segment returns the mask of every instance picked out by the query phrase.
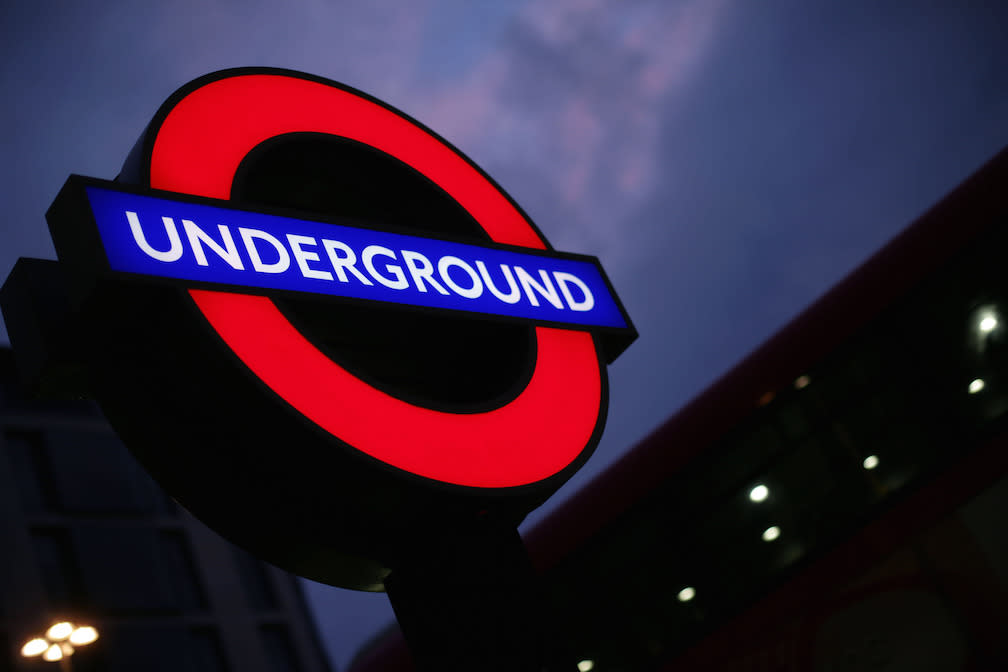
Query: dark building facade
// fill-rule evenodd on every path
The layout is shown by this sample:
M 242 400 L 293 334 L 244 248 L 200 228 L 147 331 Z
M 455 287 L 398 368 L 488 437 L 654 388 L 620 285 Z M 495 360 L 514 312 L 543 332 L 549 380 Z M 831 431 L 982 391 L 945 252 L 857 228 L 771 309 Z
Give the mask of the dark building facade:
M 730 670 L 797 672 L 811 670 L 1008 670 L 1008 153 L 1007 149 L 776 335 L 528 533 L 525 542 L 541 576 L 556 647 L 583 672 Z M 411 668 L 401 636 L 393 629 L 363 650 L 350 669 L 360 671 Z
M 94 405 L 85 401 L 38 401 L 26 399 L 17 384 L 11 351 L 3 348 L 0 359 L 0 670 L 56 670 L 56 663 L 20 656 L 22 644 L 62 619 L 96 626 L 100 639 L 77 650 L 70 659 L 74 670 L 131 671 L 139 670 L 217 672 L 323 672 L 330 669 L 296 578 L 261 562 L 219 537 L 182 509 L 151 480 L 116 437 Z

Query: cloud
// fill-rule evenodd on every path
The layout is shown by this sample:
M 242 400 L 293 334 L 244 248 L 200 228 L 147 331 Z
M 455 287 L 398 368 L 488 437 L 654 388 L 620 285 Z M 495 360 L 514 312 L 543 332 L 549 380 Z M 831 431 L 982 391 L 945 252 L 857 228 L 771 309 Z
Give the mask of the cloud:
M 4 32 L 0 50 L 5 66 L 0 71 L 0 85 L 11 95 L 0 111 L 0 139 L 5 152 L 0 171 L 6 214 L 0 228 L 0 277 L 5 278 L 18 256 L 54 258 L 43 216 L 56 193 L 70 172 L 112 178 L 155 111 L 176 88 L 195 77 L 227 67 L 261 65 L 299 69 L 346 82 L 380 97 L 402 100 L 422 49 L 433 1 L 402 3 L 387 1 L 348 6 L 315 0 L 279 5 L 269 2 L 180 1 L 159 3 L 105 2 L 98 4 L 66 3 L 55 12 L 33 3 L 4 4 Z M 0 323 L 0 343 L 7 335 Z
M 693 0 L 682 3 L 646 1 L 614 5 L 593 0 L 560 0 L 525 5 L 493 50 L 471 68 L 460 81 L 447 82 L 436 94 L 419 102 L 418 117 L 437 121 L 437 128 L 497 178 L 530 213 L 557 247 L 601 254 L 612 260 L 631 253 L 620 232 L 620 224 L 655 190 L 661 128 L 702 67 L 723 10 L 721 1 Z

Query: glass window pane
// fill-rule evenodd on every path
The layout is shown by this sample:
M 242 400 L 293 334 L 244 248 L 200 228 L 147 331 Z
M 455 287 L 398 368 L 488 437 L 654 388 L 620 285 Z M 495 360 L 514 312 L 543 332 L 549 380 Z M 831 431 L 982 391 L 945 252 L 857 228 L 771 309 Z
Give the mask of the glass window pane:
M 31 531 L 31 537 L 48 599 L 51 607 L 58 609 L 82 606 L 83 598 L 79 569 L 69 535 L 64 529 L 36 529 Z
M 190 631 L 189 645 L 190 663 L 187 669 L 196 672 L 226 672 L 228 668 L 222 647 L 216 632 L 210 628 L 197 628 Z
M 286 628 L 280 625 L 268 625 L 260 628 L 264 648 L 269 668 L 273 672 L 298 672 L 301 668 L 292 643 Z
M 157 533 L 153 530 L 131 525 L 84 524 L 75 527 L 75 539 L 80 552 L 81 567 L 86 591 L 107 608 L 114 611 L 161 610 L 174 606 L 174 596 L 167 588 L 159 570 L 160 558 Z
M 203 586 L 199 578 L 189 545 L 182 531 L 160 531 L 162 574 L 170 594 L 174 596 L 175 603 L 179 608 L 187 610 L 197 610 L 206 608 L 207 603 Z
M 249 606 L 258 609 L 275 609 L 277 605 L 276 596 L 266 566 L 252 555 L 240 548 L 234 546 L 233 553 L 234 557 Z
M 145 513 L 157 510 L 160 493 L 150 478 L 142 470 L 124 446 L 114 435 L 102 432 L 49 431 L 46 436 L 55 482 L 65 507 L 68 511 L 94 513 Z
M 125 611 L 199 610 L 206 607 L 205 595 L 200 583 L 183 532 L 176 530 L 157 530 L 137 524 L 107 524 L 94 523 L 77 525 L 75 531 L 86 590 L 110 610 Z
M 60 510 L 56 489 L 41 433 L 37 432 L 29 432 L 11 431 L 4 434 L 4 441 L 8 458 L 15 480 L 22 506 L 25 511 L 31 513 L 50 512 Z
M 183 627 L 171 625 L 150 626 L 136 625 L 114 625 L 105 629 L 100 640 L 105 663 L 102 672 L 177 672 L 191 669 L 189 665 L 189 641 L 188 632 Z
M 0 631 L 0 649 L 3 653 L 0 657 L 0 672 L 14 672 L 13 661 L 15 659 L 13 655 L 7 655 L 7 652 L 13 652 L 12 645 L 8 636 L 4 633 Z M 2 399 L 0 399 L 0 403 L 2 403 Z

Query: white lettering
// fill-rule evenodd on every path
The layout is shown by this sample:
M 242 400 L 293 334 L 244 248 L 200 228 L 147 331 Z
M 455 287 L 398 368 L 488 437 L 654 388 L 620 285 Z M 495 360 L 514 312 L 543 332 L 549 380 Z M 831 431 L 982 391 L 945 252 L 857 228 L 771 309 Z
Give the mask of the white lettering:
M 514 269 L 519 281 L 532 305 L 537 307 L 540 305 L 538 300 L 532 290 L 537 292 L 557 309 L 563 309 L 563 305 L 557 292 L 545 270 L 538 271 L 543 284 L 540 284 L 533 278 L 521 266 L 515 266 Z
M 282 273 L 290 267 L 290 256 L 281 242 L 270 234 L 260 230 L 239 227 L 239 233 L 252 264 L 254 271 L 262 273 Z M 266 241 L 276 250 L 278 257 L 276 263 L 264 264 L 254 242 L 255 239 Z
M 508 284 L 509 290 L 507 294 L 502 293 L 494 284 L 490 276 L 485 263 L 477 259 L 476 264 L 485 285 L 496 298 L 506 303 L 511 304 L 517 303 L 521 297 L 521 293 L 515 281 L 510 268 L 504 264 L 500 264 L 501 270 Z
M 219 225 L 218 228 L 223 242 L 223 246 L 219 244 L 193 222 L 190 220 L 182 219 L 183 226 L 198 264 L 202 266 L 209 266 L 203 247 L 204 243 L 221 258 L 236 270 L 245 270 L 238 254 L 238 250 L 229 230 L 225 225 Z
M 449 286 L 455 293 L 465 298 L 474 299 L 482 295 L 483 291 L 483 285 L 477 273 L 471 266 L 461 259 L 453 256 L 443 256 L 438 263 L 438 272 L 445 284 Z M 460 268 L 469 276 L 472 283 L 472 287 L 466 288 L 460 286 L 452 279 L 448 271 L 452 267 Z
M 450 294 L 444 287 L 433 278 L 434 267 L 428 258 L 421 254 L 410 250 L 401 250 L 401 254 L 404 262 L 417 287 L 420 292 L 427 292 L 424 282 L 429 283 L 438 293 L 445 295 Z
M 318 279 L 332 281 L 334 276 L 327 271 L 312 269 L 308 266 L 308 261 L 319 261 L 320 258 L 317 252 L 304 250 L 302 246 L 309 245 L 313 247 L 318 245 L 317 241 L 311 237 L 292 234 L 287 234 L 287 238 L 290 244 L 295 259 L 303 275 L 307 278 Z
M 183 255 L 183 247 L 174 222 L 170 217 L 162 217 L 162 221 L 165 227 L 170 246 L 168 250 L 163 252 L 154 249 L 148 242 L 142 229 L 136 212 L 126 211 L 125 213 L 133 236 L 140 249 L 149 256 L 161 262 L 175 262 Z
M 397 259 L 393 251 L 385 247 L 377 245 L 368 245 L 362 252 L 362 261 L 366 269 L 371 276 L 381 284 L 392 289 L 402 290 L 408 288 L 409 284 L 401 267 L 391 264 L 386 264 L 385 270 L 393 276 L 394 280 L 388 278 L 381 275 L 374 267 L 374 256 L 384 256 L 395 260 Z
M 571 274 L 564 272 L 554 271 L 553 275 L 557 282 L 557 284 L 568 305 L 572 310 L 582 312 L 591 310 L 595 304 L 594 298 L 591 292 L 585 283 L 577 277 Z M 569 283 L 575 285 L 585 297 L 580 302 L 574 301 L 568 285 Z
M 322 244 L 332 264 L 337 277 L 343 283 L 349 282 L 345 271 L 349 270 L 362 284 L 373 287 L 373 283 L 355 267 L 357 259 L 353 250 L 343 242 L 329 239 L 323 239 Z M 337 250 L 343 253 L 342 257 L 337 254 Z
M 573 273 L 535 268 L 531 272 L 520 266 L 500 262 L 496 280 L 484 261 L 448 255 L 437 257 L 406 249 L 392 249 L 377 244 L 367 245 L 357 254 L 353 248 L 341 241 L 294 234 L 274 234 L 254 228 L 236 227 L 245 252 L 242 256 L 229 227 L 223 224 L 217 226 L 219 236 L 215 238 L 191 220 L 179 218 L 196 262 L 203 267 L 209 267 L 207 248 L 234 270 L 243 271 L 245 259 L 255 273 L 280 274 L 291 270 L 293 258 L 303 278 L 350 283 L 350 273 L 361 285 L 373 287 L 376 283 L 394 290 L 408 290 L 413 287 L 420 293 L 476 299 L 484 295 L 486 289 L 501 303 L 514 305 L 526 298 L 532 307 L 543 307 L 543 300 L 555 309 L 587 312 L 596 308 L 596 300 L 589 284 Z M 156 249 L 151 244 L 136 212 L 123 210 L 136 245 L 143 253 L 158 261 L 168 263 L 177 261 L 186 253 L 176 219 L 161 217 L 166 237 L 158 230 L 153 232 L 155 243 L 162 247 L 167 239 L 167 249 Z M 324 250 L 332 268 L 326 267 L 319 246 Z M 431 305 L 443 305 L 435 296 L 422 301 L 434 301 Z M 358 259 L 364 268 L 357 268 Z

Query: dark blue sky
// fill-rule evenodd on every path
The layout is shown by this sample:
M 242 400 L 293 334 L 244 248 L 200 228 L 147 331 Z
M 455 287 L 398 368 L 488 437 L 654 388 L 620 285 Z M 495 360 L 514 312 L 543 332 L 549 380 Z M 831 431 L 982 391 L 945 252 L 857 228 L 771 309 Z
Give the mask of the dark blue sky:
M 591 463 L 554 498 L 565 498 L 859 263 L 1008 142 L 1008 5 L 989 2 L 766 0 L 755 4 L 715 0 L 472 2 L 461 0 L 362 3 L 189 1 L 123 2 L 4 3 L 0 9 L 2 78 L 0 187 L 6 212 L 0 225 L 0 272 L 4 278 L 18 256 L 55 258 L 42 216 L 69 172 L 112 178 L 155 109 L 176 87 L 206 72 L 245 64 L 291 67 L 348 83 L 397 106 L 442 134 L 494 176 L 530 214 L 558 249 L 599 255 L 642 336 L 611 368 L 611 403 L 608 430 Z M 362 641 L 393 617 L 384 597 L 312 585 L 309 592 L 334 661 L 343 666 Z

